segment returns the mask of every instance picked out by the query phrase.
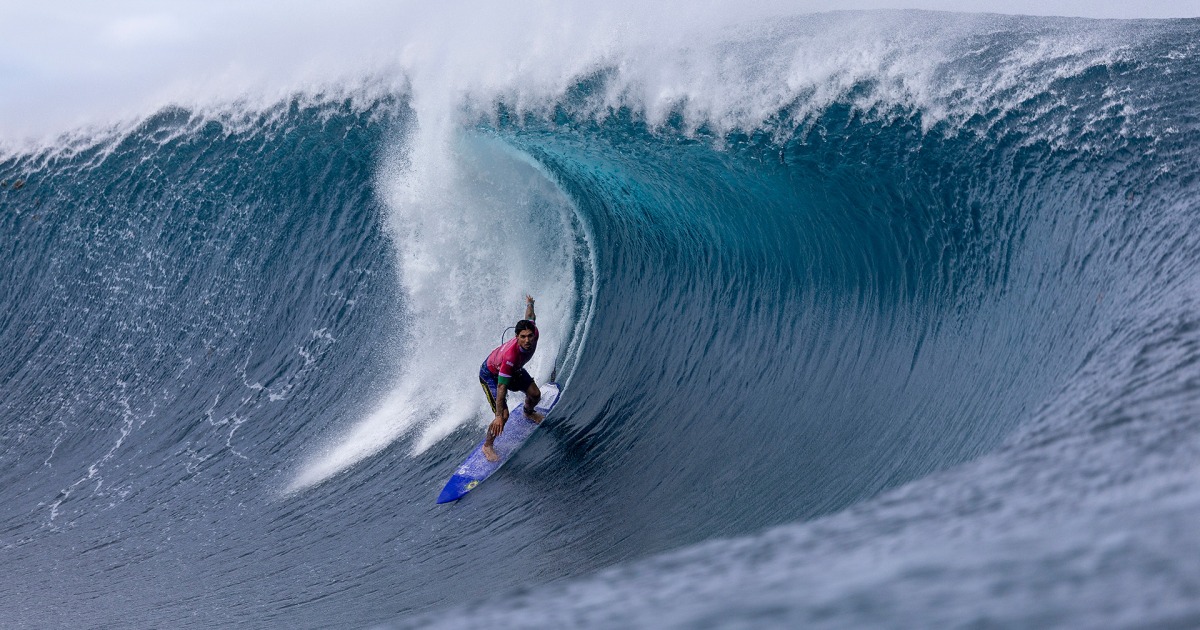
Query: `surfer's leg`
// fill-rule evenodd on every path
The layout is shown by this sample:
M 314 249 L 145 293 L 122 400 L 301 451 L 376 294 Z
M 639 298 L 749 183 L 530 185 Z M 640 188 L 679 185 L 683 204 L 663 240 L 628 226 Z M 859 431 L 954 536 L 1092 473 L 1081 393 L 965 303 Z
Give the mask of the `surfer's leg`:
M 495 376 L 490 373 L 487 369 L 486 362 L 480 368 L 479 376 L 479 380 L 493 414 L 497 411 L 496 400 L 498 384 Z
M 525 416 L 534 423 L 539 423 L 544 419 L 544 415 L 536 411 L 536 407 L 539 402 L 541 397 L 540 390 L 532 379 L 525 391 L 526 396 L 524 408 Z
M 480 381 L 481 386 L 484 392 L 492 412 L 495 413 L 496 409 L 495 394 L 489 387 L 488 383 L 481 378 Z
M 499 461 L 499 456 L 495 451 L 493 445 L 494 441 L 499 434 L 500 433 L 493 434 L 490 425 L 488 431 L 487 431 L 482 449 L 482 451 L 486 459 L 493 462 Z
M 486 361 L 480 370 L 479 380 L 493 414 L 496 412 L 497 408 L 496 398 L 498 393 L 498 385 L 496 379 L 486 368 Z M 495 437 L 488 430 L 482 450 L 486 458 L 490 461 L 494 462 L 500 460 L 493 447 Z

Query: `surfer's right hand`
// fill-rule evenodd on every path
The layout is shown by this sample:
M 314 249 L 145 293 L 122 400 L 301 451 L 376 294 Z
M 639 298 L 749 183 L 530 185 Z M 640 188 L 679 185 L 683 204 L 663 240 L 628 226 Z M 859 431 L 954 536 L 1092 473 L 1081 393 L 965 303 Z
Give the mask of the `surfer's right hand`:
M 494 439 L 496 437 L 502 432 L 505 424 L 505 420 L 501 414 L 498 412 L 495 418 L 488 428 L 488 436 Z

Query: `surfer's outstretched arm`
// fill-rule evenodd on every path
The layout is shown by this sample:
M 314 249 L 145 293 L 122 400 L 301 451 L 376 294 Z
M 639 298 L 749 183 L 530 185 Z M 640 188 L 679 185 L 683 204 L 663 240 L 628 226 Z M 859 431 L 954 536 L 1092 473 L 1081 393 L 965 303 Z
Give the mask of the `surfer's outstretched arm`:
M 526 306 L 525 315 L 524 319 L 535 321 L 536 317 L 534 310 L 534 304 L 535 300 L 531 296 L 527 294 L 526 297 Z

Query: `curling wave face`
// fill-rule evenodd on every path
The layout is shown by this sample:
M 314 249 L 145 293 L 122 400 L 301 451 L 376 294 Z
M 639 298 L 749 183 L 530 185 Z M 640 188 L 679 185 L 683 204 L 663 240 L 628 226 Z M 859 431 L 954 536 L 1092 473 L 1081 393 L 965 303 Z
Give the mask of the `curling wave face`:
M 1186 523 L 1200 511 L 1196 479 L 1197 229 L 1194 23 L 1127 23 L 889 13 L 814 16 L 724 29 L 694 22 L 693 42 L 628 40 L 606 54 L 557 60 L 566 84 L 516 77 L 450 98 L 428 71 L 398 91 L 371 85 L 355 96 L 302 96 L 268 107 L 167 109 L 98 140 L 85 137 L 0 157 L 0 210 L 3 371 L 3 550 L 14 625 L 96 625 L 364 625 L 562 579 L 537 595 L 486 602 L 497 624 L 821 623 L 1103 622 L 1096 609 L 1133 621 L 1196 617 L 1185 587 L 1196 574 L 1172 550 L 1200 548 Z M 558 366 L 567 388 L 552 420 L 485 490 L 450 508 L 434 506 L 435 490 L 479 437 L 485 417 L 472 373 L 529 291 L 539 296 L 539 378 Z M 408 618 L 399 625 L 467 625 L 479 612 L 468 607 Z M 1040 598 L 1037 580 L 1078 585 L 1074 593 Z M 852 35 L 868 43 L 849 52 L 830 43 Z M 1143 606 L 1148 582 L 1167 605 Z M 102 598 L 60 600 L 72 588 Z

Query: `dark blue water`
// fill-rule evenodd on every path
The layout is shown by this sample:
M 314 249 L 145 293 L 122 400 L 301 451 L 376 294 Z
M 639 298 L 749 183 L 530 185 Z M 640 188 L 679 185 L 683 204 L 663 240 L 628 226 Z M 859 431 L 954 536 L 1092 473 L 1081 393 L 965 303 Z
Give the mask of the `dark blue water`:
M 888 98 L 891 76 L 862 79 L 831 100 L 804 93 L 752 129 L 690 123 L 683 110 L 657 125 L 634 105 L 611 106 L 597 117 L 594 100 L 621 77 L 616 68 L 579 78 L 549 110 L 530 113 L 503 101 L 453 134 L 453 176 L 433 189 L 416 187 L 418 118 L 405 95 L 355 101 L 303 97 L 251 115 L 166 109 L 115 137 L 0 156 L 0 367 L 1 599 L 5 627 L 325 627 L 477 625 L 483 616 L 502 627 L 1196 626 L 1200 618 L 1200 336 L 1197 21 L 1111 23 L 1018 18 L 953 24 L 965 44 L 935 64 L 945 110 Z M 471 370 L 520 314 L 522 293 L 536 293 L 546 336 L 535 372 L 560 368 L 564 397 L 544 427 L 500 473 L 457 505 L 435 506 L 435 495 L 487 423 Z M 1084 53 L 1027 52 L 1078 35 L 1104 41 Z M 1010 70 L 1038 79 L 986 91 Z M 772 26 L 775 34 L 821 27 L 801 21 Z

